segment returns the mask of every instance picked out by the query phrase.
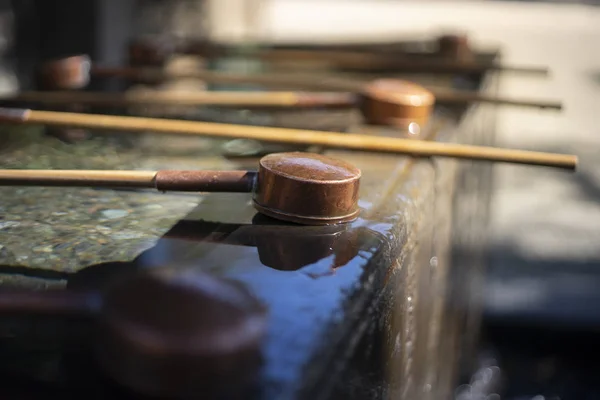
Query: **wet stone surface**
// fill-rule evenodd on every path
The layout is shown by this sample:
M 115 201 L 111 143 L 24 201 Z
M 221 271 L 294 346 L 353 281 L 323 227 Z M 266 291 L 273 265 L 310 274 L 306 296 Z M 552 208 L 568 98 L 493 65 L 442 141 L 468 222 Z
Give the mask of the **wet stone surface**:
M 202 199 L 201 194 L 164 194 L 149 190 L 118 190 L 87 188 L 19 187 L 0 187 L 0 265 L 17 266 L 58 271 L 73 272 L 91 264 L 110 261 L 129 261 L 149 247 L 178 220 L 195 207 Z M 231 168 L 231 164 L 216 156 L 198 157 L 182 157 L 167 149 L 152 158 L 129 143 L 133 138 L 99 137 L 73 145 L 42 134 L 40 128 L 13 128 L 4 144 L 0 164 L 1 168 L 36 169 L 139 169 L 172 168 Z

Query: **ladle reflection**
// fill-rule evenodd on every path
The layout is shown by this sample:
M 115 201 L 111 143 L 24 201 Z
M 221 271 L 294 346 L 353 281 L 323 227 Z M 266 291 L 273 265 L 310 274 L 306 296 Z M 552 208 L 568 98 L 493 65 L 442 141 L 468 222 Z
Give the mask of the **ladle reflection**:
M 283 271 L 295 271 L 331 256 L 330 272 L 345 265 L 361 251 L 369 249 L 379 239 L 378 234 L 364 227 L 355 227 L 349 224 L 326 226 L 304 226 L 279 222 L 258 214 L 253 219 L 251 224 L 234 224 L 214 222 L 202 220 L 181 220 L 153 247 L 140 256 L 139 260 L 143 262 L 164 257 L 165 252 L 170 253 L 174 251 L 171 247 L 172 241 L 198 243 L 204 242 L 228 245 L 247 246 L 256 247 L 260 262 L 267 267 Z

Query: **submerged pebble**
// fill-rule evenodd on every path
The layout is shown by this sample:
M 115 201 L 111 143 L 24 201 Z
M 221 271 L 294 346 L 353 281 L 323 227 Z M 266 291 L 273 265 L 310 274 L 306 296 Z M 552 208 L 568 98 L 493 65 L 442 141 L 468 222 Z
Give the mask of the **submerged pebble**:
M 0 222 L 0 230 L 8 228 L 16 227 L 20 226 L 20 223 L 15 221 L 3 221 L 5 222 Z
M 54 246 L 36 246 L 38 247 L 34 247 L 33 250 L 35 252 L 44 252 L 48 253 L 53 251 L 54 250 Z
M 130 231 L 125 231 L 121 232 L 118 232 L 111 235 L 111 238 L 118 240 L 134 239 L 141 238 L 145 236 L 143 233 Z
M 104 210 L 101 212 L 103 217 L 109 219 L 115 219 L 122 218 L 128 215 L 128 211 L 124 210 L 114 209 L 107 209 L 109 210 Z

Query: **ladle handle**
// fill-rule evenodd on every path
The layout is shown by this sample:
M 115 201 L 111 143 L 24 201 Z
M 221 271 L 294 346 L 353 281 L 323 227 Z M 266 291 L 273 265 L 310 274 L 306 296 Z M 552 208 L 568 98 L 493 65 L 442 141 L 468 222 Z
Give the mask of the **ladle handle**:
M 545 76 L 549 74 L 548 68 L 533 66 L 508 66 L 495 63 L 451 61 L 438 58 L 432 59 L 417 59 L 396 54 L 368 53 L 362 51 L 342 50 L 331 49 L 319 51 L 298 49 L 268 49 L 254 54 L 263 61 L 271 62 L 310 61 L 319 60 L 328 62 L 339 68 L 363 71 L 375 71 L 383 69 L 399 72 L 453 73 L 480 73 L 489 70 L 525 74 L 532 74 Z
M 95 292 L 80 292 L 65 290 L 35 291 L 10 290 L 6 291 L 0 291 L 0 314 L 28 314 L 51 315 L 89 316 L 99 310 L 101 303 L 101 297 L 99 293 Z
M 189 104 L 193 102 L 200 104 L 233 105 L 234 104 L 276 106 L 311 107 L 318 106 L 339 107 L 352 106 L 356 99 L 349 93 L 331 93 L 299 94 L 280 92 L 271 92 L 258 94 L 209 94 L 215 98 L 211 100 L 201 99 L 202 94 L 181 95 L 177 94 L 162 94 L 150 98 L 135 95 L 127 102 L 133 102 L 136 96 L 140 97 L 134 101 L 153 103 Z M 231 84 L 246 84 L 251 83 L 260 85 L 311 88 L 318 90 L 338 90 L 362 93 L 364 82 L 326 77 L 278 75 L 274 74 L 241 74 L 200 70 L 195 70 L 173 75 L 173 77 L 192 78 L 218 83 Z M 429 88 L 434 94 L 438 103 L 461 104 L 472 102 L 482 102 L 503 105 L 561 110 L 562 106 L 561 102 L 526 100 L 515 100 L 483 95 L 477 92 L 451 91 Z M 148 68 L 125 68 L 95 67 L 91 70 L 96 76 L 105 77 L 112 76 L 136 80 L 163 81 L 172 76 L 164 71 Z M 93 104 L 108 103 L 110 99 L 105 95 L 88 94 L 95 97 L 89 101 Z M 447 67 L 452 71 L 470 68 L 468 64 L 452 64 Z M 444 64 L 435 63 L 429 66 L 443 70 Z M 471 64 L 471 68 L 477 71 L 484 67 Z M 122 103 L 127 100 L 114 98 L 114 103 Z M 422 69 L 428 65 L 418 67 Z M 198 97 L 195 101 L 194 96 Z
M 355 106 L 358 100 L 355 94 L 340 92 L 283 92 L 279 91 L 255 92 L 236 92 L 210 91 L 186 93 L 174 92 L 146 92 L 116 93 L 69 91 L 24 91 L 15 95 L 0 97 L 0 101 L 5 103 L 26 102 L 45 104 L 61 104 L 80 103 L 91 106 L 109 106 L 122 107 L 134 105 L 165 105 L 190 106 L 209 105 L 227 107 L 296 107 L 300 108 L 323 107 L 337 108 Z M 491 104 L 561 110 L 563 105 L 559 102 L 551 101 L 523 100 L 497 97 L 468 91 L 450 91 L 431 88 L 438 103 L 447 104 L 461 104 L 473 102 L 491 103 Z
M 443 104 L 461 104 L 473 102 L 512 106 L 560 110 L 562 109 L 562 103 L 556 101 L 528 100 L 504 98 L 487 95 L 476 92 L 462 91 L 452 91 L 436 90 L 432 89 L 436 99 L 436 102 Z
M 76 170 L 16 170 L 6 169 L 0 171 L 0 186 L 44 186 L 67 187 L 110 187 L 129 188 L 133 187 L 146 188 L 152 188 L 162 191 L 224 192 L 249 192 L 253 190 L 256 178 L 256 173 L 247 171 L 187 171 L 177 170 L 143 171 Z
M 295 87 L 295 88 L 330 91 L 360 92 L 363 88 L 364 84 L 360 82 L 351 81 L 347 79 L 321 76 L 317 77 L 307 74 L 302 76 L 291 75 L 283 73 L 255 74 L 236 73 L 205 70 L 198 70 L 179 72 L 166 72 L 160 69 L 154 68 L 109 67 L 97 66 L 91 68 L 91 75 L 103 78 L 118 78 L 154 82 L 160 82 L 174 78 L 180 78 L 197 79 L 219 84 L 248 84 L 279 87 Z
M 490 70 L 499 71 L 507 73 L 520 74 L 535 75 L 546 76 L 550 76 L 550 69 L 547 67 L 525 66 L 509 66 L 497 64 L 491 64 L 489 67 Z
M 204 70 L 197 70 L 174 73 L 154 68 L 108 67 L 99 66 L 91 68 L 91 76 L 103 78 L 117 78 L 150 82 L 161 82 L 175 78 L 182 78 L 195 79 L 222 84 L 250 84 L 274 87 L 290 87 L 316 90 L 361 92 L 364 86 L 364 82 L 354 81 L 348 79 L 323 76 L 305 75 L 292 75 L 280 73 L 260 74 L 245 74 Z M 406 71 L 411 71 L 449 73 L 479 73 L 489 70 L 494 70 L 508 72 L 548 75 L 548 70 L 541 68 L 531 68 L 507 67 L 496 65 L 488 65 L 453 63 L 425 63 L 404 65 L 397 62 L 393 67 L 397 72 Z M 376 68 L 374 64 L 369 68 Z M 373 63 L 372 59 L 369 63 Z
M 437 156 L 464 159 L 536 165 L 575 170 L 579 159 L 574 155 L 548 153 L 480 146 L 433 142 L 399 138 L 380 137 L 367 135 L 338 133 L 306 130 L 187 121 L 151 118 L 116 116 L 0 108 L 0 122 L 17 123 L 30 123 L 103 129 L 118 129 L 135 132 L 146 132 L 150 131 L 174 134 L 229 138 L 241 138 L 278 143 L 313 145 L 333 148 L 401 154 L 424 157 Z
M 209 91 L 188 93 L 172 92 L 114 93 L 96 92 L 66 91 L 42 92 L 31 91 L 19 93 L 13 96 L 0 97 L 0 101 L 11 102 L 29 102 L 47 104 L 58 104 L 81 103 L 94 106 L 127 106 L 139 104 L 150 105 L 166 105 L 189 106 L 205 105 L 226 106 L 265 107 L 349 107 L 356 104 L 356 97 L 349 93 L 333 93 L 273 92 L 219 92 Z
M 370 70 L 377 67 L 381 68 L 425 72 L 481 72 L 489 69 L 507 72 L 548 76 L 550 71 L 547 67 L 529 66 L 508 66 L 496 63 L 448 61 L 438 57 L 428 60 L 419 59 L 407 54 L 403 60 L 398 58 L 403 56 L 399 54 L 383 54 L 371 51 L 363 51 L 370 46 L 350 44 L 349 46 L 341 45 L 316 47 L 310 46 L 295 46 L 291 48 L 287 45 L 271 47 L 251 54 L 265 61 L 310 61 L 319 60 L 337 64 L 338 67 L 352 67 Z M 182 45 L 177 52 L 202 56 L 204 58 L 222 57 L 228 54 L 227 47 L 210 47 L 193 45 Z M 381 43 L 386 46 L 392 43 Z M 396 43 L 391 46 L 395 47 Z
M 165 170 L 156 172 L 155 183 L 156 189 L 160 191 L 182 191 L 205 192 L 240 192 L 245 193 L 254 191 L 257 174 L 256 172 L 246 171 L 192 171 L 170 170 Z

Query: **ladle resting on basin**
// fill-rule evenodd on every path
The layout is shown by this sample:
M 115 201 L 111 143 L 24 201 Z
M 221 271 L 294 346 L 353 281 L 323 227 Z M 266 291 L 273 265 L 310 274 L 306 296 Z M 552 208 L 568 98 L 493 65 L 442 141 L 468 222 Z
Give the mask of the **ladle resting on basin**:
M 65 187 L 129 187 L 152 188 L 163 191 L 226 192 L 253 192 L 253 202 L 256 209 L 263 214 L 278 219 L 308 225 L 327 225 L 353 221 L 359 216 L 358 192 L 361 173 L 359 169 L 344 161 L 318 154 L 295 152 L 266 155 L 260 160 L 258 172 L 248 171 L 186 171 L 166 170 L 158 171 L 28 170 L 0 170 L 0 185 L 54 186 Z

